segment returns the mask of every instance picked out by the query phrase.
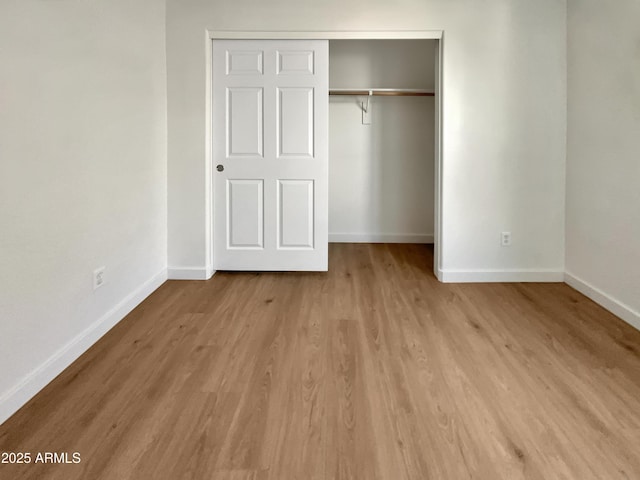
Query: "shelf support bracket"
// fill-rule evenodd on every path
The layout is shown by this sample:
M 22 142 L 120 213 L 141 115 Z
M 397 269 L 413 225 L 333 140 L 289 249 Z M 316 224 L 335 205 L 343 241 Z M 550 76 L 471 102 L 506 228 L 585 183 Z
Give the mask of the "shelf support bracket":
M 370 100 L 373 95 L 373 90 L 369 90 L 366 99 L 366 107 L 365 102 L 361 102 L 362 110 L 362 125 L 371 125 L 371 105 Z

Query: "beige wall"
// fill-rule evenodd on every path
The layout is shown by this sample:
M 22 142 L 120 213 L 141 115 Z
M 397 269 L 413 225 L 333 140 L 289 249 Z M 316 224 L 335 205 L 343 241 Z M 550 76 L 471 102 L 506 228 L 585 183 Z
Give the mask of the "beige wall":
M 633 0 L 606 2 L 594 0 L 570 0 L 568 11 L 568 119 L 567 220 L 566 228 L 567 246 L 566 269 L 571 283 L 640 329 L 640 205 L 640 2 Z
M 0 4 L 0 422 L 64 368 L 161 281 L 166 269 L 166 108 L 165 3 L 160 0 L 111 0 L 79 1 L 3 0 Z M 106 266 L 106 283 L 94 293 L 92 284 L 93 269 Z
M 529 274 L 562 279 L 564 260 L 564 208 L 566 117 L 566 4 L 563 0 L 521 1 L 504 0 L 474 1 L 407 0 L 400 2 L 354 0 L 348 1 L 328 0 L 321 2 L 283 0 L 275 1 L 169 0 L 167 32 L 169 155 L 169 267 L 205 269 L 210 261 L 207 227 L 206 168 L 206 30 L 444 30 L 443 203 L 443 267 L 456 279 L 492 275 L 497 271 L 511 278 Z M 513 247 L 500 247 L 500 232 L 506 230 L 513 233 Z

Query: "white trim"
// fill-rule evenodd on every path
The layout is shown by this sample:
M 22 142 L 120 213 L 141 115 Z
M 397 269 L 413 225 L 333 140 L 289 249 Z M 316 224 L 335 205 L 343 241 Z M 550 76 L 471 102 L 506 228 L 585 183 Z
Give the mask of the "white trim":
M 586 296 L 604 308 L 620 318 L 633 327 L 640 330 L 640 312 L 639 312 L 589 283 L 568 272 L 565 272 L 565 282 L 573 288 Z
M 324 40 L 346 40 L 351 39 L 356 40 L 360 39 L 364 40 L 373 39 L 432 39 L 436 40 L 442 38 L 443 30 L 413 31 L 306 31 L 238 31 L 208 30 L 209 39 L 246 39 L 250 40 L 255 39 L 261 40 L 277 39 Z
M 329 242 L 336 243 L 403 243 L 426 244 L 432 244 L 434 240 L 433 234 L 390 234 L 360 233 L 354 234 L 348 233 L 329 233 Z
M 206 273 L 206 279 L 210 278 L 214 272 L 212 266 L 214 259 L 214 206 L 213 187 L 214 181 L 213 177 L 214 173 L 213 162 L 213 134 L 212 130 L 213 114 L 212 104 L 213 98 L 212 84 L 213 52 L 213 43 L 210 37 L 209 31 L 205 31 L 206 58 L 205 62 L 206 74 L 205 109 L 205 246 L 206 250 L 205 255 L 205 262 L 207 266 Z
M 434 66 L 436 75 L 435 94 L 435 117 L 434 121 L 435 127 L 434 138 L 435 142 L 434 163 L 434 259 L 433 266 L 436 277 L 440 282 L 444 282 L 440 270 L 443 264 L 443 253 L 444 249 L 443 234 L 443 164 L 444 160 L 443 155 L 443 95 L 444 81 L 443 74 L 444 36 L 442 31 L 441 34 L 436 51 L 436 65 Z
M 211 265 L 208 265 L 206 268 L 206 278 L 207 280 L 212 278 L 216 271 Z
M 168 280 L 208 280 L 214 275 L 215 271 L 210 267 L 168 267 Z
M 564 282 L 564 271 L 560 270 L 537 270 L 531 269 L 513 270 L 509 269 L 501 270 L 439 270 L 437 272 L 437 277 L 441 282 L 448 283 L 482 283 L 505 282 Z
M 119 303 L 56 352 L 43 363 L 28 374 L 13 387 L 0 396 L 0 425 L 4 422 L 86 351 L 106 333 L 112 328 L 167 280 L 167 270 L 163 269 L 143 284 Z

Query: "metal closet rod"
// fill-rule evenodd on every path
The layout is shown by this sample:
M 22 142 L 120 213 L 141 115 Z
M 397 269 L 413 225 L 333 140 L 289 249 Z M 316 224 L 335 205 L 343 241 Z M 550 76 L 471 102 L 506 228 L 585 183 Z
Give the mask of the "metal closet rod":
M 341 95 L 364 96 L 434 96 L 434 92 L 432 91 L 421 89 L 406 89 L 384 88 L 376 88 L 372 89 L 329 89 L 329 95 Z

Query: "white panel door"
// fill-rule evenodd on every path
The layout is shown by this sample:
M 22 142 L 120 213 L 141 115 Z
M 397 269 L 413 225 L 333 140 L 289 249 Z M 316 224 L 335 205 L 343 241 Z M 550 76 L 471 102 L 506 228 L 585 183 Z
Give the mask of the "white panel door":
M 214 267 L 219 270 L 326 271 L 328 266 L 328 42 L 323 40 L 305 41 L 283 40 L 213 40 L 212 83 L 214 190 Z

